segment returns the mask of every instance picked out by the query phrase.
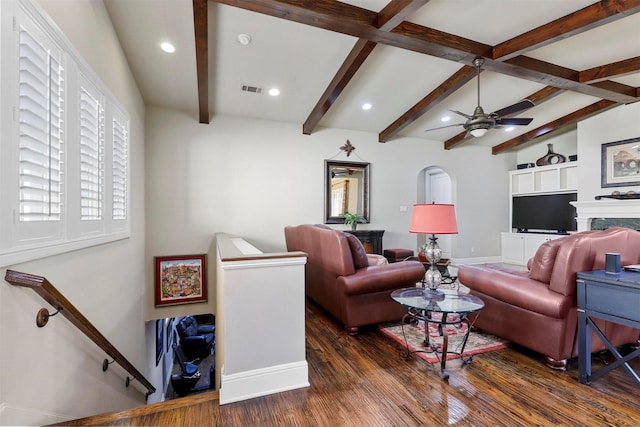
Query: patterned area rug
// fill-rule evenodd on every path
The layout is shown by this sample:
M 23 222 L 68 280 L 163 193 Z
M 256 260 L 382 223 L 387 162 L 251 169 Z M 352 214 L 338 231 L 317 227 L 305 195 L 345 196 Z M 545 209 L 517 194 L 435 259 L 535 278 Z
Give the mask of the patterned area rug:
M 420 321 L 416 324 L 404 324 L 400 322 L 391 322 L 378 325 L 381 332 L 396 342 L 403 348 L 415 353 L 419 357 L 430 363 L 438 363 L 442 350 L 443 338 L 439 332 L 437 323 L 429 323 L 429 343 L 437 346 L 438 353 L 434 353 L 430 348 L 425 346 L 425 322 Z M 509 341 L 490 334 L 476 331 L 472 329 L 467 340 L 463 354 L 463 358 L 509 347 Z M 448 341 L 448 351 L 460 353 L 467 326 L 464 322 L 458 325 L 447 325 L 442 327 L 447 329 Z M 448 353 L 447 360 L 460 359 L 459 354 Z M 468 293 L 468 288 L 459 285 L 458 293 Z M 476 314 L 471 314 L 468 319 L 473 323 Z M 451 287 L 458 287 L 457 283 Z

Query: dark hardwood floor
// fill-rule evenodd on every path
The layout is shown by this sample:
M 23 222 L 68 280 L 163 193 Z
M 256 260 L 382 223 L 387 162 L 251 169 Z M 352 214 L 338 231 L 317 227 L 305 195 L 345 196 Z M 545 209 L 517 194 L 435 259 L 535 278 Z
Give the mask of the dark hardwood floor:
M 640 424 L 639 388 L 624 369 L 616 369 L 588 386 L 579 384 L 577 368 L 564 372 L 553 371 L 545 366 L 540 355 L 515 347 L 475 356 L 471 364 L 447 363 L 451 375 L 448 382 L 440 380 L 438 366 L 428 364 L 415 356 L 404 362 L 400 357 L 400 347 L 371 326 L 353 338 L 313 304 L 307 303 L 307 357 L 311 387 L 226 405 L 218 406 L 218 392 L 208 392 L 133 409 L 116 414 L 104 414 L 59 425 L 142 426 L 481 426 L 635 426 Z M 594 357 L 594 367 L 601 366 L 600 357 Z M 640 363 L 635 359 L 631 364 L 640 370 Z

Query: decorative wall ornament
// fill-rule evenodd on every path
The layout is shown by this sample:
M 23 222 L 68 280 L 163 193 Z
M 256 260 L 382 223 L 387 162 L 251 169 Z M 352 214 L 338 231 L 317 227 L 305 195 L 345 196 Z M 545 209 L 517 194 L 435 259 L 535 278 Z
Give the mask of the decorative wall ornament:
M 566 162 L 566 156 L 553 152 L 553 144 L 547 144 L 548 150 L 547 154 L 537 160 L 536 163 L 537 166 L 541 166 L 562 163 Z
M 348 139 L 344 145 L 340 147 L 340 150 L 345 151 L 348 158 L 352 152 L 356 149 L 350 142 Z

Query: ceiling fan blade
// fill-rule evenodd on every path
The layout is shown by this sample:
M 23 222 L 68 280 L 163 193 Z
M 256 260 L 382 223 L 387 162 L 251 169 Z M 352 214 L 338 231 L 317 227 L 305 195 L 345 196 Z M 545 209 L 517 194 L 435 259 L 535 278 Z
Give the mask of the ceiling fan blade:
M 450 109 L 449 111 L 450 111 L 457 114 L 462 116 L 468 119 L 472 119 L 472 116 L 471 116 L 459 111 Z
M 497 125 L 518 126 L 524 126 L 529 124 L 533 119 L 534 118 L 501 118 L 495 121 Z
M 451 127 L 459 126 L 463 126 L 465 124 L 461 123 L 457 123 L 459 124 L 453 124 L 439 127 L 428 129 L 423 132 L 426 132 L 431 131 L 438 130 Z
M 503 116 L 514 114 L 532 107 L 536 105 L 531 101 L 526 99 L 519 102 L 509 106 L 503 108 L 492 113 L 492 115 L 496 115 L 500 117 Z

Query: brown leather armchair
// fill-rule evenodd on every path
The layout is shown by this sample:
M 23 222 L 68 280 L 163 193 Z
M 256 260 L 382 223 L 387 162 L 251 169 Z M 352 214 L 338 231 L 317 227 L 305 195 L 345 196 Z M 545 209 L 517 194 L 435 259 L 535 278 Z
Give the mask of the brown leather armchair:
M 528 264 L 529 272 L 517 271 L 495 265 L 461 266 L 458 270 L 458 280 L 471 289 L 470 293 L 481 298 L 486 305 L 474 324 L 478 328 L 509 340 L 544 355 L 549 367 L 566 370 L 567 360 L 577 356 L 577 321 L 576 272 L 604 269 L 606 252 L 620 252 L 622 265 L 640 263 L 640 232 L 623 228 L 611 228 L 603 231 L 586 231 L 546 242 L 542 245 Z M 638 330 L 610 322 L 595 321 L 614 346 L 637 342 L 639 335 Z M 605 346 L 594 333 L 591 341 L 591 352 L 603 350 Z
M 396 289 L 409 286 L 415 286 L 424 276 L 425 270 L 421 262 L 411 261 L 378 265 L 370 265 L 369 260 L 361 243 L 355 236 L 323 226 L 304 224 L 285 227 L 285 238 L 288 251 L 302 251 L 308 255 L 305 271 L 306 285 L 306 295 L 343 323 L 350 334 L 357 334 L 359 326 L 397 320 L 401 319 L 405 312 L 403 307 L 391 300 L 390 293 Z

